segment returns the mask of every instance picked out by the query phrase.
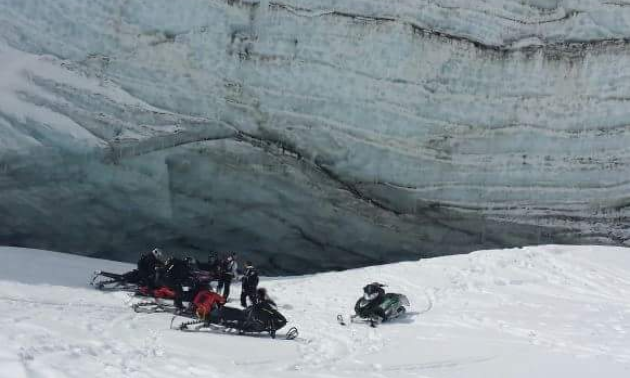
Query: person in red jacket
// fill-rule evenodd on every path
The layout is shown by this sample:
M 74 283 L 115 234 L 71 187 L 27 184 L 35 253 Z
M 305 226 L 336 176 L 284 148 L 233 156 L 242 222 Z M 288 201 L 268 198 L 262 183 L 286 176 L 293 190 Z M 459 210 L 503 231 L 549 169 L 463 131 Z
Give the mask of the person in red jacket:
M 137 291 L 140 295 L 146 296 L 153 297 L 157 299 L 174 299 L 176 295 L 175 291 L 167 287 L 163 286 L 158 288 L 152 289 L 147 286 L 140 286 Z
M 217 310 L 226 303 L 226 300 L 219 294 L 209 290 L 203 290 L 197 293 L 193 301 L 195 315 L 200 319 L 209 322 L 212 313 Z

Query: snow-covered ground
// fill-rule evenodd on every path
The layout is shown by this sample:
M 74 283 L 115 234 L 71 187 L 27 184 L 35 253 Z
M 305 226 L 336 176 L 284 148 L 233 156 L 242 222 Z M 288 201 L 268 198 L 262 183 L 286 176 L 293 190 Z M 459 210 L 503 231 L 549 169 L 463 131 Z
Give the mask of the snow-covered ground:
M 93 270 L 101 269 L 123 272 L 132 265 L 42 251 L 0 247 L 0 378 L 124 377 L 358 377 L 595 377 L 629 377 L 630 373 L 630 250 L 621 248 L 548 246 L 532 248 L 490 251 L 310 276 L 262 280 L 293 326 L 300 328 L 300 337 L 293 341 L 222 334 L 190 334 L 169 329 L 169 314 L 135 314 L 130 308 L 127 294 L 99 292 L 86 285 Z M 357 323 L 345 328 L 335 322 L 336 313 L 348 313 L 364 284 L 375 280 L 389 284 L 389 290 L 407 294 L 412 304 L 411 317 L 373 329 Z

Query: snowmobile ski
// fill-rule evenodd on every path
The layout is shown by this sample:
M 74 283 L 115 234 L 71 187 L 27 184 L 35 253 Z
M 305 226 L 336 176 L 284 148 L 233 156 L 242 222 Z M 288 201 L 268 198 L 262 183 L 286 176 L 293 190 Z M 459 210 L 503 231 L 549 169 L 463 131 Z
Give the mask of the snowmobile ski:
M 209 323 L 207 321 L 195 319 L 183 322 L 175 326 L 175 319 L 179 316 L 186 316 L 184 315 L 176 315 L 172 317 L 169 328 L 185 332 L 206 332 L 210 333 L 215 332 L 228 333 L 232 333 L 240 335 L 251 335 L 259 332 L 245 332 L 236 328 L 217 324 Z M 284 335 L 284 340 L 295 340 L 299 335 L 299 330 L 295 327 L 291 327 Z M 269 334 L 273 340 L 278 336 L 277 335 L 276 331 L 270 329 Z
M 203 328 L 216 328 L 202 320 L 192 320 L 190 321 L 180 323 L 177 327 L 173 328 L 173 324 L 171 321 L 171 329 L 176 329 L 182 331 L 199 331 Z
M 342 314 L 338 314 L 336 318 L 338 323 L 343 326 L 347 326 L 347 323 L 346 323 L 344 318 Z
M 174 313 L 177 311 L 177 307 L 173 304 L 169 304 L 156 302 L 138 302 L 131 306 L 133 310 L 137 313 Z
M 346 319 L 342 314 L 338 314 L 337 317 L 337 321 L 340 325 L 344 326 L 348 326 L 351 323 L 355 323 L 357 318 L 356 315 L 350 315 L 348 321 L 346 321 Z
M 126 281 L 124 276 L 119 274 L 102 271 L 95 271 L 92 276 L 90 281 L 90 285 L 101 291 L 136 291 L 138 284 Z
M 292 340 L 296 339 L 299 335 L 299 332 L 297 328 L 296 327 L 292 327 L 286 332 L 285 339 L 288 340 Z
M 202 321 L 200 322 L 186 322 L 179 325 L 176 329 L 186 332 L 193 332 L 222 333 L 234 334 L 244 336 L 253 336 L 261 333 L 246 332 L 233 328 L 228 328 L 214 324 L 208 324 Z M 297 338 L 299 334 L 299 332 L 296 327 L 292 327 L 283 335 L 283 339 L 288 340 L 293 340 Z M 282 336 L 275 331 L 268 331 L 271 338 L 276 339 Z

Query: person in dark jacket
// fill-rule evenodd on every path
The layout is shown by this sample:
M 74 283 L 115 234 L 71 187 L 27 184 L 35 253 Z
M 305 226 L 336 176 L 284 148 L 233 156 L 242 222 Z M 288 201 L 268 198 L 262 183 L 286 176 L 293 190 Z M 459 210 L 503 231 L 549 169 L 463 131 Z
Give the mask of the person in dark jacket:
M 184 285 L 188 285 L 192 279 L 192 272 L 188 263 L 181 259 L 172 257 L 167 260 L 166 266 L 163 269 L 163 284 L 175 291 L 174 303 L 176 307 L 180 311 L 184 309 L 183 303 Z
M 277 307 L 276 303 L 270 298 L 265 288 L 258 288 L 256 291 L 256 305 L 269 305 L 275 308 Z
M 358 301 L 355 307 L 355 312 L 362 317 L 376 316 L 382 320 L 386 318 L 385 310 L 381 306 L 385 298 L 385 290 L 383 289 L 384 285 L 377 282 L 366 285 L 363 289 L 363 305 L 360 305 Z
M 258 288 L 256 291 L 256 303 L 244 310 L 246 316 L 246 320 L 243 324 L 243 329 L 252 331 L 254 330 L 259 331 L 268 330 L 272 336 L 275 337 L 275 331 L 283 327 L 288 321 L 278 312 L 276 303 L 269 297 L 265 288 Z
M 159 248 L 155 248 L 149 253 L 143 253 L 140 258 L 137 264 L 137 268 L 140 284 L 147 286 L 151 291 L 157 287 L 158 275 L 158 270 L 164 266 L 164 254 Z
M 238 267 L 236 260 L 236 253 L 231 253 L 226 259 L 221 262 L 220 267 L 220 274 L 217 288 L 217 292 L 219 292 L 223 289 L 222 295 L 227 302 L 230 292 L 230 288 L 232 280 L 237 277 L 238 273 L 237 271 Z
M 199 269 L 205 271 L 209 272 L 209 276 L 211 280 L 218 280 L 220 272 L 220 261 L 216 253 L 212 253 L 208 255 L 208 259 L 206 263 L 199 262 L 198 265 Z
M 247 307 L 247 299 L 248 297 L 252 305 L 256 303 L 256 294 L 257 288 L 259 281 L 258 273 L 251 262 L 247 261 L 244 266 L 245 270 L 241 279 L 242 283 L 242 289 L 240 298 L 242 307 Z

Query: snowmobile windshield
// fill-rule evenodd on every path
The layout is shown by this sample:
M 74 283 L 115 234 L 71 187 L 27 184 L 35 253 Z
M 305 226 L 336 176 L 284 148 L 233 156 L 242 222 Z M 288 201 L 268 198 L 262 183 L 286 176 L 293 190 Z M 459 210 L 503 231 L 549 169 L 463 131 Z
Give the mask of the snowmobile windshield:
M 371 301 L 375 299 L 378 295 L 378 292 L 373 292 L 375 293 L 364 293 L 363 298 L 367 301 Z

